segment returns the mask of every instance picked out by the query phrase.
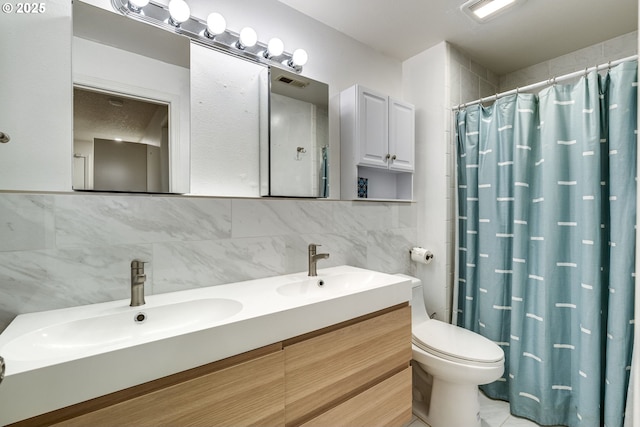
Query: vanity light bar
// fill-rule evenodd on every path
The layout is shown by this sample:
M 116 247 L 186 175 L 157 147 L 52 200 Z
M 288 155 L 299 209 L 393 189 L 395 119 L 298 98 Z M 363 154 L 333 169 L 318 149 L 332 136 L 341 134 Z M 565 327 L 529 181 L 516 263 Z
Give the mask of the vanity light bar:
M 197 43 L 217 49 L 233 55 L 261 63 L 278 66 L 298 73 L 302 72 L 302 66 L 307 62 L 308 54 L 301 48 L 292 53 L 284 51 L 281 41 L 275 42 L 276 50 L 273 43 L 266 44 L 258 40 L 250 46 L 242 42 L 249 34 L 251 39 L 256 32 L 248 27 L 238 33 L 222 27 L 227 26 L 222 15 L 215 14 L 220 27 L 218 35 L 208 30 L 206 21 L 190 15 L 177 18 L 170 13 L 169 7 L 151 0 L 111 0 L 114 9 L 126 16 L 188 37 Z M 181 6 L 189 7 L 184 0 L 171 0 Z

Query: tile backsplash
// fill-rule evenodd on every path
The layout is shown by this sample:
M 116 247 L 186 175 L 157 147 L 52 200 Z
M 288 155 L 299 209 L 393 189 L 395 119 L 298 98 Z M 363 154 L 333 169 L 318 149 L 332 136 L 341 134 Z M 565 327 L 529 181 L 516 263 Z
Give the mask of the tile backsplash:
M 416 242 L 416 209 L 413 203 L 372 202 L 290 199 L 248 199 L 139 195 L 108 195 L 81 193 L 55 194 L 0 193 L 0 332 L 18 314 L 128 298 L 130 294 L 130 261 L 135 258 L 150 262 L 146 267 L 146 294 L 162 293 L 304 271 L 307 267 L 307 245 L 312 242 L 322 244 L 318 251 L 331 253 L 331 258 L 320 262 L 319 268 L 346 264 L 390 273 L 399 272 L 415 275 L 415 267 L 409 261 L 408 251 Z

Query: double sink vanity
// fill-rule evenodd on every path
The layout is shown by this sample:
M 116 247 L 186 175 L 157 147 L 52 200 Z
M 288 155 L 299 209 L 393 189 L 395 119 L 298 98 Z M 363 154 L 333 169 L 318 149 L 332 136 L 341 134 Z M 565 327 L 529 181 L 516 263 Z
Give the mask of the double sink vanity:
M 348 266 L 319 269 L 313 278 L 307 272 L 148 296 L 145 304 L 131 307 L 129 299 L 18 316 L 0 336 L 0 354 L 6 362 L 5 378 L 0 385 L 0 424 L 35 425 L 282 425 L 323 425 L 350 424 L 403 425 L 411 419 L 411 344 L 410 308 L 411 284 L 405 278 Z

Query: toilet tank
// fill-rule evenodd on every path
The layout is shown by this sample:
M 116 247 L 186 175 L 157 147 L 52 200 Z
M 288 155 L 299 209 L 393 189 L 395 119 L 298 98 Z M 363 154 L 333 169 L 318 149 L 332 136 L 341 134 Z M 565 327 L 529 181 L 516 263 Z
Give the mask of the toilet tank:
M 415 325 L 424 321 L 429 320 L 429 316 L 426 310 L 421 280 L 417 278 L 403 274 L 399 273 L 395 275 L 402 277 L 411 281 L 412 285 L 412 298 L 410 304 L 411 304 L 412 320 L 412 324 Z

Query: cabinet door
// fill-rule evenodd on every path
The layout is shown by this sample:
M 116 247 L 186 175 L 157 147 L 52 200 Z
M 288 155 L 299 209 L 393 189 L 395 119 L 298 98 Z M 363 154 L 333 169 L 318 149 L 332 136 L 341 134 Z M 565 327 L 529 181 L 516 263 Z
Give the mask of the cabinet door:
M 311 420 L 303 424 L 302 427 L 320 427 L 344 425 L 352 427 L 387 426 L 391 427 L 407 425 L 411 421 L 412 413 L 412 387 L 411 368 L 409 367 L 391 377 Z
M 388 165 L 387 155 L 389 154 L 388 147 L 388 97 L 358 86 L 358 142 L 359 147 L 358 164 L 363 165 L 387 169 Z
M 411 315 L 409 307 L 404 307 L 285 347 L 285 425 L 296 425 L 322 413 L 343 402 L 348 398 L 363 391 L 392 374 L 407 367 L 412 356 L 411 349 Z M 410 404 L 410 395 L 405 402 Z
M 415 112 L 413 106 L 398 100 L 390 99 L 389 104 L 389 151 L 391 158 L 389 161 L 389 169 L 400 171 L 414 171 L 415 143 Z
M 74 418 L 54 425 L 60 427 L 113 426 L 152 427 L 164 427 L 257 426 L 284 426 L 284 363 L 283 350 L 211 373 Z
M 2 33 L 0 40 L 0 131 L 10 136 L 10 142 L 0 144 L 0 190 L 71 191 L 72 151 L 72 92 L 71 59 L 72 24 L 71 12 L 72 2 L 68 0 L 50 0 L 40 3 L 5 2 L 2 14 Z

